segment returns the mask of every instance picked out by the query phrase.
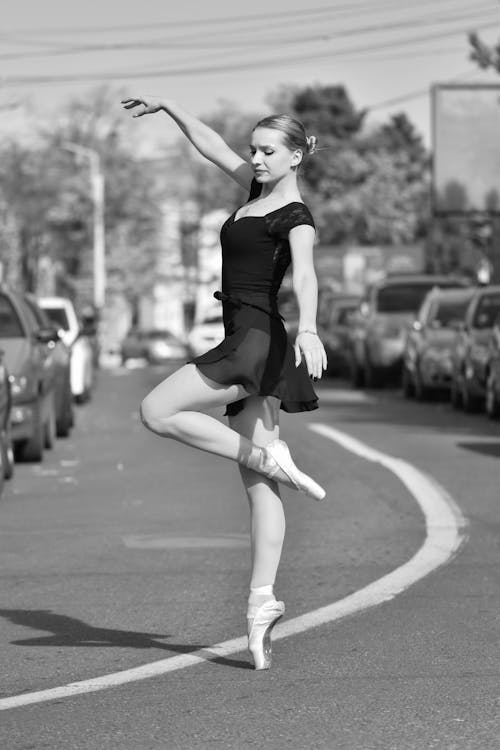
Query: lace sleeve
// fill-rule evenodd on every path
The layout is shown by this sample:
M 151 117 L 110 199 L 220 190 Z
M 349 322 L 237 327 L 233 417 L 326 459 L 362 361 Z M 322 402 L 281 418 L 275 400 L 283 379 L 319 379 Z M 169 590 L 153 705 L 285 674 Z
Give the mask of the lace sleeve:
M 304 225 L 308 225 L 315 228 L 315 224 L 312 216 L 309 210 L 305 204 L 299 202 L 295 202 L 283 207 L 283 210 L 273 214 L 270 218 L 269 225 L 270 233 L 284 239 L 288 239 L 288 235 L 291 229 L 297 226 Z

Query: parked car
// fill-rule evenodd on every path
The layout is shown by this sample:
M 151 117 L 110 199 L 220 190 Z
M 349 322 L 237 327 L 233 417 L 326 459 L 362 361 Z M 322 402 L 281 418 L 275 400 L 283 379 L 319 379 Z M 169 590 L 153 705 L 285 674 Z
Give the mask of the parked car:
M 46 344 L 54 338 L 54 327 L 47 329 L 39 327 L 24 301 L 22 295 L 3 287 L 0 291 L 0 349 L 4 350 L 9 376 L 12 403 L 11 410 L 11 430 L 16 460 L 35 461 L 42 461 L 44 446 L 52 443 L 55 430 L 55 363 Z
M 188 354 L 188 349 L 187 345 L 180 341 L 174 334 L 167 330 L 154 329 L 148 330 L 141 330 L 134 328 L 129 331 L 121 345 L 121 358 L 122 364 L 126 364 L 128 360 L 135 359 L 143 359 L 150 364 L 160 364 L 186 358 Z
M 183 359 L 188 356 L 188 349 L 187 345 L 178 339 L 174 334 L 167 330 L 156 330 L 147 331 L 145 339 L 146 355 L 147 361 L 151 364 L 160 364 L 172 361 Z
M 299 310 L 297 298 L 292 286 L 289 283 L 282 285 L 278 293 L 278 305 L 279 311 L 284 319 L 284 326 L 291 341 L 294 342 L 299 328 Z M 318 311 L 317 315 L 318 329 L 319 330 L 320 319 L 328 317 L 328 312 L 334 299 L 341 293 L 341 286 L 336 280 L 329 278 L 323 280 L 319 280 L 318 287 Z
M 11 390 L 4 352 L 0 350 L 0 459 L 1 463 L 0 468 L 0 494 L 2 490 L 4 480 L 12 478 L 14 471 L 14 454 L 11 425 L 10 421 L 11 417 Z
M 223 339 L 225 334 L 222 316 L 221 312 L 215 311 L 194 325 L 187 337 L 188 348 L 190 357 L 196 357 L 211 349 L 220 343 Z
M 55 430 L 57 437 L 67 437 L 74 423 L 73 397 L 71 387 L 71 351 L 61 338 L 58 332 L 44 310 L 38 305 L 36 297 L 30 294 L 24 294 L 24 300 L 34 317 L 39 328 L 48 330 L 53 329 L 54 337 L 47 342 L 48 353 L 52 355 L 55 366 Z
M 121 342 L 120 349 L 121 362 L 125 365 L 128 360 L 142 359 L 146 361 L 146 348 L 143 333 L 144 332 L 133 326 L 128 332 L 125 337 Z
M 470 301 L 464 321 L 456 335 L 453 347 L 453 366 L 450 396 L 452 404 L 456 409 L 462 407 L 467 412 L 478 410 L 485 400 L 487 379 L 489 372 L 489 348 L 490 340 L 495 323 L 500 312 L 500 285 L 478 288 Z
M 490 419 L 500 419 L 500 315 L 498 315 L 495 321 L 490 338 L 486 366 L 486 382 L 485 409 L 486 413 Z
M 402 381 L 403 392 L 406 397 L 414 396 L 420 400 L 433 393 L 450 389 L 452 376 L 452 348 L 458 325 L 463 322 L 468 305 L 475 292 L 473 287 L 458 289 L 443 289 L 436 287 L 426 295 L 415 320 L 409 330 L 403 354 Z
M 94 381 L 94 352 L 92 344 L 88 337 L 83 334 L 73 303 L 70 299 L 63 297 L 41 297 L 38 301 L 39 305 L 47 314 L 52 323 L 58 328 L 62 340 L 71 350 L 70 370 L 72 395 L 77 403 L 83 403 L 91 397 Z
M 333 375 L 348 374 L 350 365 L 349 347 L 350 325 L 351 318 L 358 308 L 360 300 L 359 295 L 350 295 L 338 293 L 328 299 L 328 303 L 318 307 L 318 333 L 326 350 L 327 358 L 327 373 Z
M 369 286 L 352 321 L 349 339 L 351 380 L 358 387 L 364 385 L 371 387 L 378 385 L 388 376 L 394 375 L 400 376 L 407 333 L 425 296 L 433 287 L 448 288 L 457 288 L 469 286 L 470 282 L 466 279 L 442 275 L 415 275 L 390 276 Z

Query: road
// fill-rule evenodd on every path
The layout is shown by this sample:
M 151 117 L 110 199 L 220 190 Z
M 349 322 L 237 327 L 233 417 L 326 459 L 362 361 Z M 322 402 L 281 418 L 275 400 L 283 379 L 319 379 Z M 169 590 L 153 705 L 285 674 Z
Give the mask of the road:
M 139 400 L 163 376 L 160 369 L 127 370 L 102 371 L 93 401 L 80 409 L 72 437 L 60 441 L 40 465 L 19 465 L 0 502 L 2 699 L 89 680 L 177 657 L 175 671 L 86 693 L 54 697 L 0 711 L 0 745 L 7 750 L 199 750 L 203 748 L 333 750 L 493 750 L 500 747 L 500 670 L 498 663 L 500 592 L 500 427 L 480 416 L 454 413 L 447 404 L 406 402 L 395 390 L 356 392 L 332 379 L 319 384 L 320 410 L 302 415 L 282 415 L 282 433 L 298 463 L 327 489 L 327 501 L 319 504 L 286 488 L 287 537 L 276 590 L 287 606 L 285 622 L 353 594 L 406 564 L 426 540 L 424 517 L 412 490 L 387 468 L 360 457 L 312 429 L 317 422 L 341 431 L 386 454 L 404 459 L 447 490 L 468 522 L 459 551 L 448 561 L 391 600 L 276 641 L 273 666 L 269 672 L 254 672 L 244 649 L 214 658 L 207 648 L 244 635 L 248 571 L 248 511 L 235 464 L 147 433 L 138 419 Z M 202 654 L 191 666 L 186 656 Z

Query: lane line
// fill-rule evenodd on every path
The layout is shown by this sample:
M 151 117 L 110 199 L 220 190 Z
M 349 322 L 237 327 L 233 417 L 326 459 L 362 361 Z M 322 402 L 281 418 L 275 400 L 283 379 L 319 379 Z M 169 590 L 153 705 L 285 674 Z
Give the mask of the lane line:
M 311 423 L 308 427 L 319 435 L 336 443 L 345 449 L 366 460 L 380 464 L 395 474 L 408 489 L 418 503 L 425 518 L 426 534 L 424 543 L 412 558 L 395 570 L 343 599 L 289 620 L 277 626 L 273 632 L 273 642 L 300 633 L 318 626 L 327 624 L 390 600 L 433 571 L 453 558 L 467 538 L 467 522 L 454 500 L 438 482 L 402 459 L 393 457 L 372 448 L 345 433 L 323 424 Z M 99 691 L 131 682 L 148 679 L 191 666 L 244 651 L 247 647 L 247 637 L 238 637 L 192 653 L 170 657 L 141 666 L 91 679 L 79 681 L 54 688 L 7 697 L 0 700 L 0 710 L 4 710 Z

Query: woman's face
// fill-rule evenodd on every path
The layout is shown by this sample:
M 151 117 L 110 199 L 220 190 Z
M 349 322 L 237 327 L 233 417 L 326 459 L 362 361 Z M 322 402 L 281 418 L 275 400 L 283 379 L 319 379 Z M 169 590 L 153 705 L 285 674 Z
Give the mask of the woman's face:
M 250 147 L 251 161 L 255 174 L 255 178 L 259 183 L 272 182 L 282 178 L 288 174 L 300 163 L 302 155 L 300 150 L 291 151 L 284 143 L 284 135 L 281 131 L 270 128 L 259 127 L 253 130 Z

